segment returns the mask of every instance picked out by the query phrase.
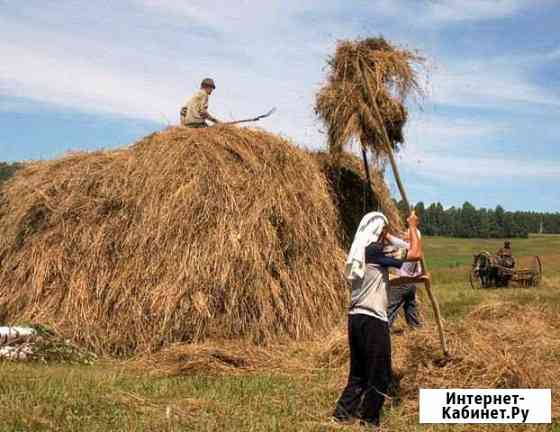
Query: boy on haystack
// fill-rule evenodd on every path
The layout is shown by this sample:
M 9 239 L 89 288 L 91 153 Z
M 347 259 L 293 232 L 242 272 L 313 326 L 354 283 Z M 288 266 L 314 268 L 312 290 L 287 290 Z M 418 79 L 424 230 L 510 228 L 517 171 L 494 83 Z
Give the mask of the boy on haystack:
M 214 123 L 221 123 L 208 112 L 208 103 L 209 97 L 216 88 L 214 81 L 210 78 L 205 78 L 201 83 L 201 87 L 199 91 L 194 94 L 180 111 L 180 116 L 181 126 L 191 128 L 204 128 L 209 127 L 205 120 L 209 120 Z
M 417 234 L 418 219 L 413 211 L 407 219 L 410 230 L 410 248 L 405 259 L 398 259 L 384 254 L 384 245 L 392 239 L 388 235 L 388 220 L 381 212 L 370 212 L 363 217 L 356 232 L 346 264 L 345 275 L 352 285 L 352 292 L 348 320 L 348 332 L 350 351 L 350 371 L 347 385 L 337 403 L 334 416 L 337 421 L 347 421 L 357 416 L 362 423 L 373 426 L 379 426 L 380 415 L 391 379 L 391 348 L 387 313 L 389 282 L 388 267 L 401 268 L 406 261 L 419 261 L 422 255 L 422 246 Z

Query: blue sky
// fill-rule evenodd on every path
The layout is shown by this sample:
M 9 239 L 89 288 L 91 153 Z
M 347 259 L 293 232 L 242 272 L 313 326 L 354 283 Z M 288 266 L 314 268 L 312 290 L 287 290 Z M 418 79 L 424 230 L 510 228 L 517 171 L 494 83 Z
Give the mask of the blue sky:
M 211 112 L 225 120 L 253 116 L 277 105 L 277 113 L 259 125 L 308 148 L 325 148 L 324 129 L 313 113 L 313 99 L 325 76 L 324 64 L 339 39 L 382 34 L 397 44 L 420 50 L 427 59 L 427 71 L 423 76 L 427 98 L 419 105 L 414 103 L 406 131 L 407 147 L 398 155 L 411 200 L 459 205 L 467 199 L 478 206 L 493 207 L 499 203 L 510 209 L 560 211 L 560 130 L 557 126 L 560 114 L 560 3 L 555 0 L 241 0 L 237 1 L 163 0 L 78 1 L 74 0 L 0 0 L 0 160 L 48 159 L 69 151 L 120 147 L 178 120 L 177 111 L 206 75 L 215 78 L 218 87 L 211 99 Z

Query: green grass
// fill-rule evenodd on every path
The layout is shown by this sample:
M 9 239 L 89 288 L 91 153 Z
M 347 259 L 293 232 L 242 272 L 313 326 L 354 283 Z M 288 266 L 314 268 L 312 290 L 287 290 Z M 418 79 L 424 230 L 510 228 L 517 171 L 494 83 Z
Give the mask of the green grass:
M 494 253 L 503 245 L 503 240 L 497 239 L 464 239 L 433 237 L 425 237 L 423 243 L 428 266 L 432 269 L 450 269 L 472 264 L 472 255 L 485 250 Z M 537 255 L 541 256 L 556 255 L 560 254 L 560 235 L 532 235 L 527 239 L 512 239 L 512 248 L 515 256 L 525 257 Z
M 61 366 L 48 366 L 13 364 L 2 369 L 2 383 L 0 387 L 0 431 L 52 431 L 57 430 L 80 431 L 178 431 L 187 430 L 299 431 L 302 425 L 295 420 L 304 412 L 307 421 L 315 415 L 320 419 L 325 418 L 336 391 L 316 393 L 309 389 L 321 387 L 324 376 L 320 373 L 307 377 L 297 377 L 265 374 L 261 375 L 213 377 L 200 376 L 180 378 L 152 378 L 122 371 L 117 366 L 107 363 L 95 367 Z
M 340 390 L 340 371 L 311 369 L 307 372 L 292 373 L 288 371 L 260 372 L 226 376 L 200 376 L 159 378 L 133 370 L 123 362 L 100 361 L 93 366 L 0 363 L 0 431 L 276 431 L 343 431 L 362 430 L 356 426 L 334 426 L 329 423 L 328 418 Z M 426 237 L 425 244 L 428 264 L 434 276 L 434 288 L 446 320 L 461 319 L 476 305 L 488 299 L 506 300 L 526 304 L 548 304 L 560 308 L 560 236 L 536 236 L 526 240 L 513 240 L 515 256 L 541 255 L 545 264 L 545 282 L 542 287 L 527 289 L 520 288 L 481 290 L 471 290 L 466 278 L 473 254 L 481 250 L 495 251 L 503 243 L 498 240 L 470 240 Z M 392 430 L 426 430 L 413 423 L 402 423 L 407 414 L 398 409 L 389 410 L 385 423 Z M 437 430 L 457 430 L 457 427 L 442 427 Z M 558 425 L 541 430 L 560 430 Z M 477 429 L 465 427 L 459 430 L 470 431 Z M 298 354 L 305 360 L 305 352 Z

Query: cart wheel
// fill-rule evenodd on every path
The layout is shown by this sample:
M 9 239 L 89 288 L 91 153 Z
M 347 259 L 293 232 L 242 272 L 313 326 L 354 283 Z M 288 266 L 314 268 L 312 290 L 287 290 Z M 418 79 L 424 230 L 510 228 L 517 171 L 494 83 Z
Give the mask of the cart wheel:
M 541 284 L 542 278 L 543 268 L 541 260 L 539 256 L 534 256 L 531 268 L 533 276 L 531 282 L 531 286 L 537 287 Z

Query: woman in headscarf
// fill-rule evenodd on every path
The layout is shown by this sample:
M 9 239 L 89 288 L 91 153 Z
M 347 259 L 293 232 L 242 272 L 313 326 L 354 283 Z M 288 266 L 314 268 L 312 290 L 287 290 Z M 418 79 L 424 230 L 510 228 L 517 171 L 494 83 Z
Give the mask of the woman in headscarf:
M 384 253 L 384 249 L 389 229 L 387 218 L 380 212 L 370 212 L 363 217 L 355 236 L 346 264 L 345 275 L 352 285 L 352 292 L 348 318 L 348 332 L 350 351 L 350 371 L 347 385 L 337 403 L 334 416 L 337 421 L 346 421 L 357 416 L 363 423 L 374 426 L 379 426 L 380 415 L 391 378 L 391 349 L 387 314 L 389 281 L 388 267 L 400 268 L 407 261 L 417 261 L 421 259 L 422 253 L 421 243 L 417 235 L 418 219 L 413 211 L 407 219 L 411 233 L 410 240 L 410 248 L 405 259 L 397 259 Z

